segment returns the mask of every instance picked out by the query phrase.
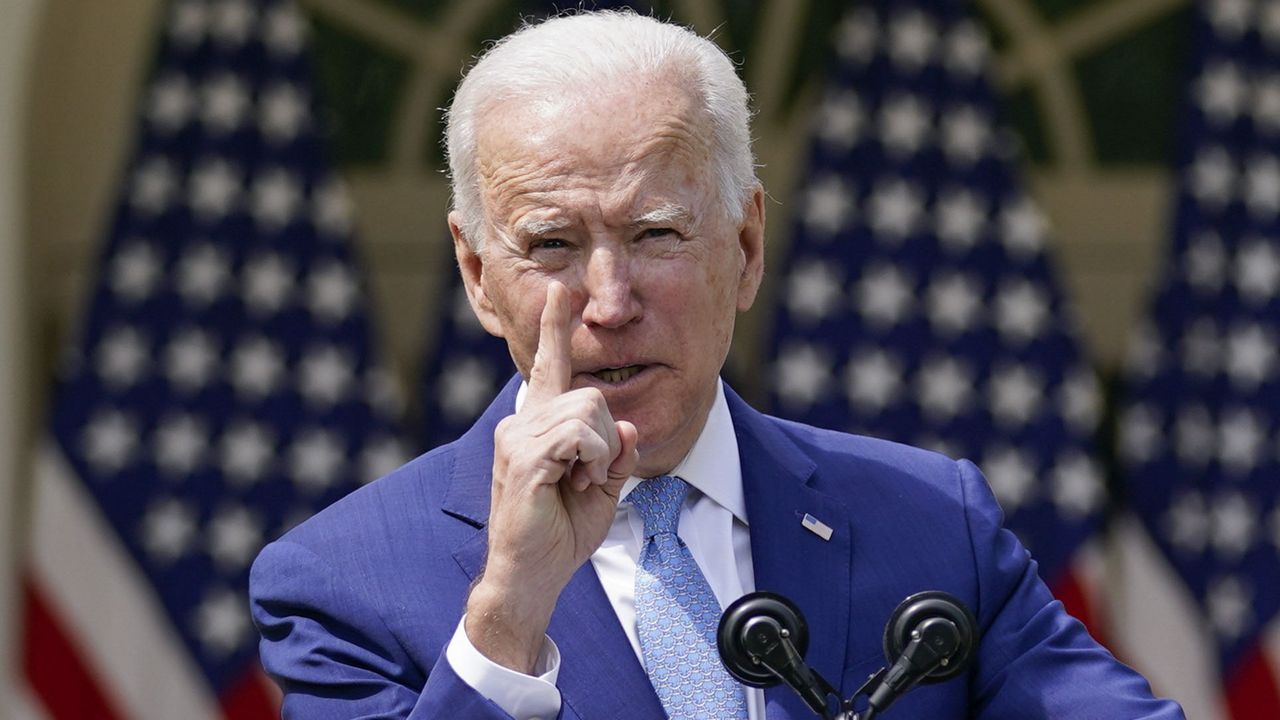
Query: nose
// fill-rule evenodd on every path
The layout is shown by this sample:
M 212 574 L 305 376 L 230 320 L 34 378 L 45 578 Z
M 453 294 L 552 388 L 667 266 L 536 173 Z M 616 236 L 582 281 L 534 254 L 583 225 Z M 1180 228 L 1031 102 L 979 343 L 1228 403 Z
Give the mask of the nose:
M 641 305 L 637 297 L 631 269 L 631 258 L 626 253 L 610 247 L 595 247 L 589 256 L 585 271 L 584 288 L 587 294 L 587 302 L 583 311 L 583 324 L 607 328 L 619 328 L 639 318 L 641 314 Z

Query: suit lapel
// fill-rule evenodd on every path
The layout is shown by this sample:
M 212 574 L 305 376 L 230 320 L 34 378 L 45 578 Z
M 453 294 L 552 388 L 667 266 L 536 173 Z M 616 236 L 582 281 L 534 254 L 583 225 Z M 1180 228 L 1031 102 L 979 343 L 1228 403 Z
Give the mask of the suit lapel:
M 557 681 L 564 705 L 580 718 L 626 718 L 662 716 L 662 707 L 617 618 L 590 562 L 579 568 L 559 598 L 548 632 L 561 651 L 562 665 Z M 487 524 L 490 506 L 490 477 L 493 459 L 493 433 L 499 420 L 514 412 L 514 402 L 521 378 L 514 377 L 472 427 L 457 443 L 450 483 L 442 504 L 443 511 L 463 523 L 452 554 L 468 578 L 473 582 L 483 568 L 487 549 Z
M 772 420 L 747 406 L 735 393 L 725 388 L 738 442 L 750 533 L 756 589 L 779 593 L 793 600 L 801 608 L 809 628 L 809 648 L 804 658 L 836 687 L 841 683 L 845 659 L 850 611 L 852 532 L 848 510 L 840 501 L 810 486 L 817 465 Z M 811 717 L 811 713 L 790 689 L 780 686 L 765 690 L 770 716 Z M 807 513 L 832 529 L 830 540 L 824 540 L 801 523 Z

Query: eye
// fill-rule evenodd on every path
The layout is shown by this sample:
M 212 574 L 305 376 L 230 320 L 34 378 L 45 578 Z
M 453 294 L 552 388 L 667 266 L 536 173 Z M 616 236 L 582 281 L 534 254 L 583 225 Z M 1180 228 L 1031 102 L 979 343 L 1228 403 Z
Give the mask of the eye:
M 658 227 L 656 228 L 650 228 L 643 230 L 640 234 L 638 239 L 643 239 L 666 238 L 678 235 L 674 229 L 665 227 Z
M 567 248 L 568 244 L 565 240 L 558 238 L 542 238 L 530 242 L 530 251 L 545 250 L 557 250 Z

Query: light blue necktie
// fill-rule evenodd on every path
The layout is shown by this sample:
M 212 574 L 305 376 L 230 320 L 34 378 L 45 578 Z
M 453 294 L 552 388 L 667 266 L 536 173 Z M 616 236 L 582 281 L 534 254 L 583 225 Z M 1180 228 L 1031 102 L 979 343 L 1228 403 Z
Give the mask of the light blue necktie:
M 676 534 L 680 510 L 689 487 L 683 479 L 671 476 L 662 476 L 641 482 L 627 497 L 643 520 L 645 538 L 636 575 L 635 597 L 638 638 L 649 676 L 667 715 L 675 720 L 747 720 L 745 693 L 722 666 L 716 647 L 715 636 L 721 609 L 708 582 L 687 547 Z

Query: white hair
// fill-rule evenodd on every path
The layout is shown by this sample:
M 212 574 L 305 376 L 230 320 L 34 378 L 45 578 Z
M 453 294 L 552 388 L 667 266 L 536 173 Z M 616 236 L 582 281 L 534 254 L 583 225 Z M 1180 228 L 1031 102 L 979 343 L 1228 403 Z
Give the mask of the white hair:
M 751 149 L 749 95 L 732 62 L 717 45 L 686 28 L 625 10 L 581 12 L 552 18 L 537 24 L 528 24 L 492 45 L 465 75 L 446 114 L 446 150 L 449 163 L 453 208 L 460 215 L 463 232 L 474 249 L 483 246 L 483 215 L 477 154 L 476 120 L 496 103 L 517 99 L 547 99 L 568 93 L 587 94 L 591 88 L 614 88 L 621 82 L 665 72 L 666 76 L 685 79 L 709 120 L 713 172 L 725 216 L 737 224 L 744 216 L 745 204 L 758 183 Z

